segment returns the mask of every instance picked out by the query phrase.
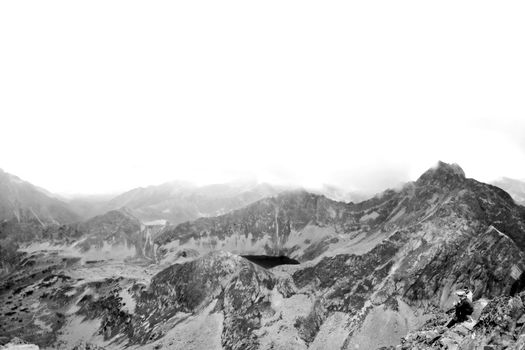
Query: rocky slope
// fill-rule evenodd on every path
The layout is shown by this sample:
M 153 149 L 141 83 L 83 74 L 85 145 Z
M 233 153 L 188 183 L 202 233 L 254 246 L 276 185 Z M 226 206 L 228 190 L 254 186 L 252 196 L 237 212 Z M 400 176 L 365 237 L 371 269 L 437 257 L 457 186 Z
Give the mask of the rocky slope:
M 69 209 L 66 203 L 53 197 L 50 193 L 0 169 L 0 221 L 16 220 L 16 222 L 25 222 L 31 220 L 36 220 L 39 224 L 44 225 L 48 223 L 69 223 L 78 220 L 78 216 L 73 211 Z
M 142 265 L 136 263 L 124 265 L 111 262 L 88 264 L 83 260 L 46 252 L 26 253 L 16 272 L 9 275 L 0 285 L 1 319 L 6 340 L 17 335 L 42 347 L 71 348 L 77 341 L 88 341 L 107 348 L 158 349 L 162 348 L 209 349 L 369 349 L 396 346 L 404 336 L 413 346 L 457 346 L 469 340 L 469 349 L 492 344 L 502 344 L 498 336 L 514 346 L 520 342 L 522 319 L 521 293 L 525 286 L 525 208 L 517 205 L 507 193 L 497 187 L 468 179 L 457 165 L 441 163 L 398 191 L 390 190 L 362 203 L 342 203 L 302 191 L 289 192 L 259 201 L 239 210 L 213 218 L 204 218 L 167 228 L 154 237 L 160 264 Z M 474 339 L 471 331 L 458 335 L 459 328 L 438 337 L 447 317 L 445 313 L 453 304 L 455 290 L 466 285 L 473 290 L 480 321 Z M 263 269 L 237 254 L 284 254 L 302 263 Z M 113 229 L 97 219 L 101 231 L 105 237 Z M 511 338 L 501 337 L 503 327 Z M 32 317 L 23 312 L 31 309 Z M 80 328 L 82 337 L 75 336 Z
M 474 312 L 474 322 L 466 322 L 449 329 L 442 325 L 451 317 L 441 314 L 430 320 L 420 329 L 410 333 L 402 339 L 402 344 L 395 346 L 383 347 L 382 350 L 407 349 L 454 349 L 458 350 L 479 349 L 494 350 L 498 349 L 519 350 L 525 348 L 525 309 L 524 304 L 525 292 L 518 295 L 510 296 L 506 295 L 497 297 L 490 301 L 482 301 L 475 303 L 479 308 L 478 313 Z
M 26 242 L 32 240 L 49 227 L 56 227 L 76 221 L 79 217 L 69 208 L 66 203 L 56 198 L 50 193 L 0 169 L 0 277 L 12 271 L 20 261 L 21 254 L 17 252 L 20 242 Z
M 72 252 L 83 253 L 90 253 L 91 259 L 97 259 L 96 255 L 105 255 L 114 259 L 130 257 L 141 257 L 155 260 L 155 251 L 153 241 L 154 236 L 161 230 L 162 225 L 145 225 L 126 208 L 114 210 L 82 222 L 62 225 L 54 224 L 48 224 L 42 227 L 37 221 L 33 220 L 23 223 L 8 221 L 0 223 L 0 246 L 6 249 L 10 246 L 16 245 L 22 248 L 32 250 L 32 246 L 44 246 L 67 249 Z

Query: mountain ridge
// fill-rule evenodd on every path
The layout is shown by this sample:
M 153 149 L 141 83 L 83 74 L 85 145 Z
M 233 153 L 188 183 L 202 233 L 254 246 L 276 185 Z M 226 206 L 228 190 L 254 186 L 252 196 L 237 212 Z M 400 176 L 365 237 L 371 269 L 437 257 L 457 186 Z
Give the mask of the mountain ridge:
M 121 262 L 115 262 L 118 273 L 110 273 L 102 278 L 84 280 L 89 272 L 112 267 L 111 260 L 87 262 L 41 252 L 27 253 L 17 270 L 0 283 L 0 300 L 28 305 L 39 302 L 42 308 L 34 312 L 34 318 L 62 331 L 52 338 L 39 335 L 37 325 L 21 311 L 4 310 L 2 332 L 48 346 L 72 342 L 66 335 L 75 330 L 75 325 L 84 322 L 86 340 L 119 348 L 140 346 L 145 349 L 171 348 L 256 349 L 372 349 L 394 347 L 406 336 L 413 348 L 428 346 L 420 340 L 432 334 L 437 338 L 447 319 L 446 310 L 452 308 L 457 288 L 470 287 L 478 310 L 475 317 L 480 320 L 479 333 L 468 329 L 459 335 L 461 325 L 441 335 L 436 346 L 451 349 L 472 349 L 464 346 L 474 334 L 476 345 L 504 346 L 506 339 L 493 337 L 495 331 L 519 337 L 524 331 L 491 326 L 510 312 L 502 306 L 525 291 L 525 207 L 519 206 L 503 189 L 468 178 L 458 165 L 439 163 L 415 180 L 395 190 L 389 189 L 361 203 L 338 202 L 303 190 L 283 192 L 222 215 L 202 218 L 162 228 L 149 236 L 156 264 L 125 266 L 134 273 L 125 275 Z M 126 208 L 94 219 L 90 223 L 94 237 L 109 238 L 121 219 L 136 229 L 138 220 Z M 265 269 L 238 255 L 246 252 L 271 255 L 283 254 L 301 263 Z M 14 316 L 29 324 L 23 329 L 12 327 Z M 37 284 L 34 295 L 26 293 Z M 65 317 L 56 314 L 67 309 Z M 522 303 L 517 308 L 525 313 Z
M 46 223 L 69 223 L 78 220 L 78 216 L 69 209 L 66 203 L 56 198 L 49 196 L 48 192 L 0 169 L 0 221 L 16 220 L 22 222 L 32 219 L 36 219 L 43 225 Z

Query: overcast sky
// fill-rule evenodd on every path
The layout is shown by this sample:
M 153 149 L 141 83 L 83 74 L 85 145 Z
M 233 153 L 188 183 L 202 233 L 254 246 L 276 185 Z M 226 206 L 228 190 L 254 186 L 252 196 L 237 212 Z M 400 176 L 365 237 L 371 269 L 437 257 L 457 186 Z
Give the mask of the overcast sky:
M 439 160 L 459 163 L 469 176 L 486 182 L 502 176 L 525 179 L 525 3 L 521 1 L 267 1 L 2 1 L 0 7 L 0 167 L 50 191 L 61 193 L 91 193 L 112 192 L 179 179 L 205 184 L 249 177 L 265 181 L 311 186 L 334 184 L 350 190 L 379 191 L 416 177 Z

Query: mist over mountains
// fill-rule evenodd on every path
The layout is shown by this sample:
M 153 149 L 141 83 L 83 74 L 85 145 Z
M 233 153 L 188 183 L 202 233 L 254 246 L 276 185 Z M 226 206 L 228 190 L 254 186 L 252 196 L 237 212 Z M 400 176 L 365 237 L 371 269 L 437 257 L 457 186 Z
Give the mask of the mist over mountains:
M 519 204 L 521 185 L 516 181 L 503 181 L 510 191 L 466 177 L 459 165 L 440 162 L 413 181 L 362 200 L 339 200 L 353 197 L 327 185 L 323 193 L 256 183 L 234 183 L 200 186 L 176 182 L 134 189 L 112 198 L 63 200 L 6 172 L 0 172 L 0 272 L 3 278 L 0 284 L 0 345 L 18 337 L 44 348 L 82 349 L 88 348 L 287 349 L 357 349 L 402 348 L 402 337 L 409 348 L 473 349 L 488 346 L 521 349 L 525 310 L 525 207 Z M 455 291 L 466 286 L 473 290 L 476 325 L 469 329 L 461 325 L 448 330 L 443 326 L 455 299 Z
M 291 190 L 298 187 L 275 185 L 253 181 L 240 181 L 218 184 L 198 186 L 186 181 L 176 181 L 145 187 L 135 188 L 117 195 L 80 195 L 69 197 L 64 197 L 53 193 L 22 180 L 16 176 L 0 170 L 0 220 L 7 220 L 17 217 L 22 221 L 33 218 L 43 222 L 68 223 L 87 219 L 100 214 L 125 207 L 132 211 L 142 221 L 168 220 L 171 224 L 176 224 L 201 217 L 219 215 L 241 207 L 266 197 L 270 197 L 286 190 Z M 347 192 L 340 188 L 326 184 L 323 188 L 310 190 L 337 200 L 346 201 L 359 201 L 364 199 L 368 196 L 363 193 Z
M 504 177 L 492 183 L 492 184 L 503 189 L 510 194 L 513 198 L 518 204 L 525 205 L 525 180 L 517 180 Z

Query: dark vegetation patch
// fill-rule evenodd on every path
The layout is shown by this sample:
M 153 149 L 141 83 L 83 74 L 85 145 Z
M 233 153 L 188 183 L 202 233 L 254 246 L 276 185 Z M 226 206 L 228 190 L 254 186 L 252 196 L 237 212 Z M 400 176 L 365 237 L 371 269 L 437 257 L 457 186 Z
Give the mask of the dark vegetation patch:
M 73 280 L 59 271 L 71 261 L 76 259 L 67 258 L 64 262 L 63 257 L 46 253 L 27 254 L 16 269 L 6 277 L 0 280 L 0 334 L 9 338 L 18 337 L 42 347 L 48 347 L 55 342 L 59 330 L 65 322 L 65 317 L 59 312 L 70 303 L 73 296 L 69 296 Z M 45 323 L 52 331 L 46 331 L 41 327 L 40 322 Z M 35 303 L 38 307 L 34 308 Z
M 123 304 L 122 299 L 119 295 L 121 289 L 116 287 L 108 293 L 95 300 L 90 294 L 85 296 L 76 304 L 81 307 L 77 313 L 84 316 L 89 319 L 93 319 L 98 318 L 102 319 L 101 325 L 99 332 L 104 338 L 106 340 L 110 339 L 119 334 L 125 333 L 129 336 L 133 336 L 133 329 L 131 325 L 132 316 L 127 312 L 122 310 Z

